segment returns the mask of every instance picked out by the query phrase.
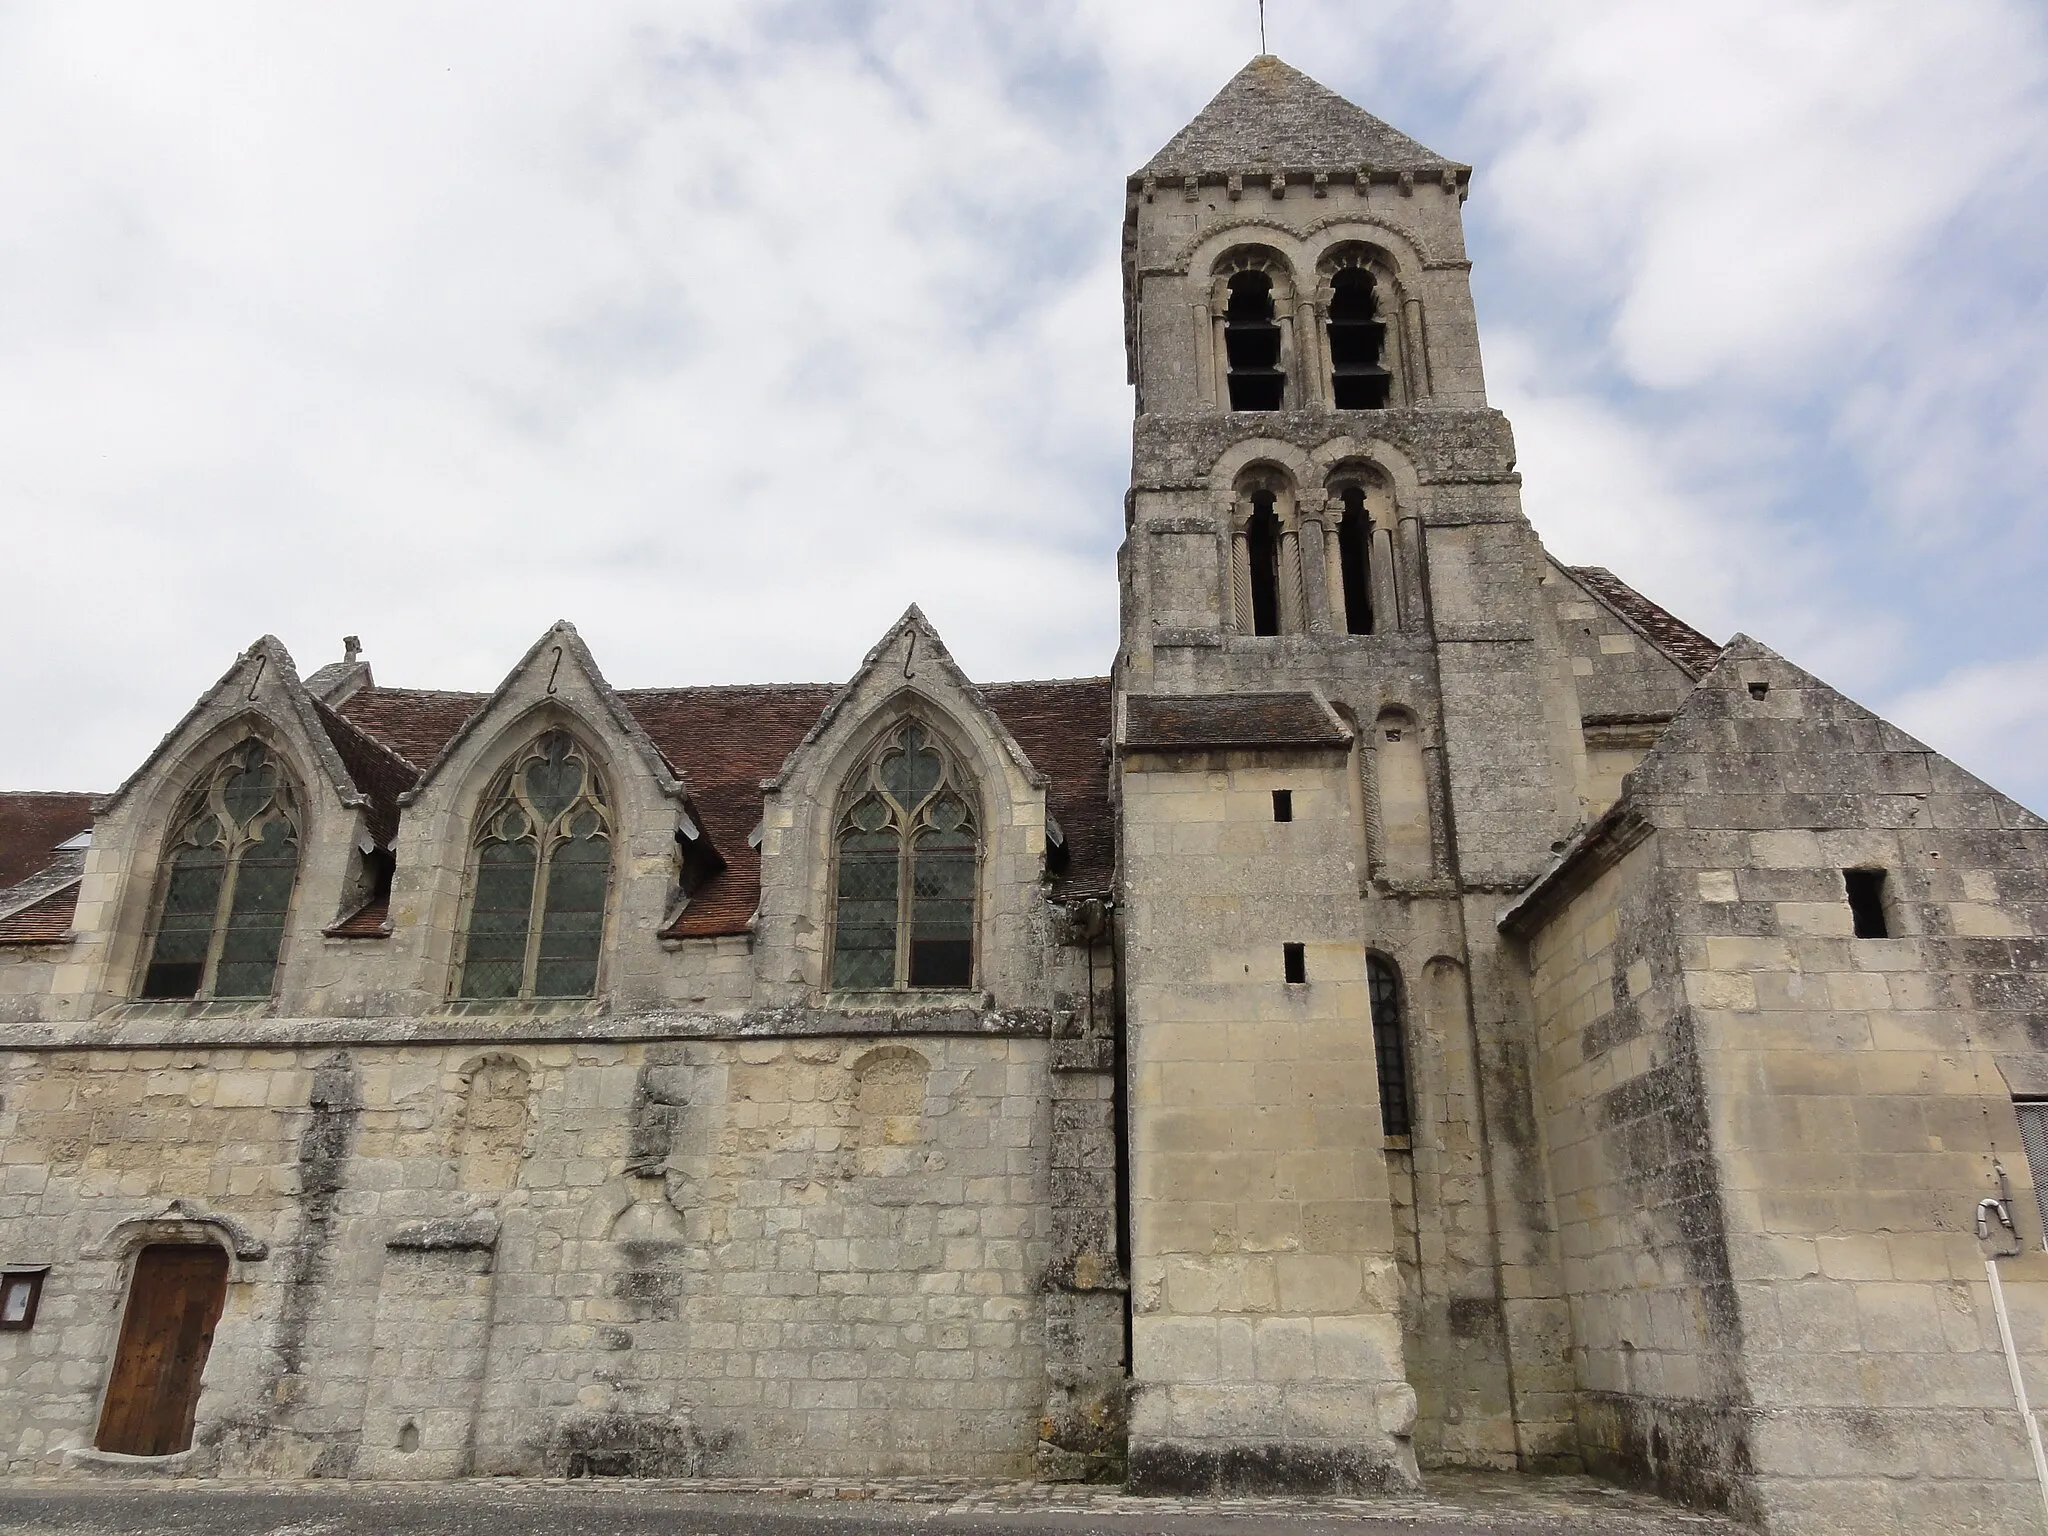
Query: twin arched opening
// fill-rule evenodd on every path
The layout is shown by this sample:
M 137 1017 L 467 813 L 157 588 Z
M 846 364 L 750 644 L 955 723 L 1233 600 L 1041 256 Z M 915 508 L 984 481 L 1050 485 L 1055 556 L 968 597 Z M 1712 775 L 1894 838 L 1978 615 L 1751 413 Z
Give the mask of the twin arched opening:
M 1315 289 L 1303 294 L 1285 257 L 1265 246 L 1240 246 L 1224 254 L 1213 269 L 1209 307 L 1216 333 L 1212 344 L 1221 367 L 1217 393 L 1231 411 L 1262 412 L 1319 405 L 1338 410 L 1375 410 L 1413 403 L 1424 392 L 1408 375 L 1406 352 L 1421 345 L 1403 336 L 1404 318 L 1420 336 L 1419 301 L 1404 299 L 1393 260 L 1376 247 L 1350 240 L 1329 250 L 1317 264 Z
M 1381 473 L 1371 466 L 1340 469 L 1320 496 L 1301 497 L 1285 470 L 1262 464 L 1242 472 L 1233 493 L 1230 620 L 1238 632 L 1262 637 L 1298 633 L 1372 634 L 1401 628 L 1392 493 Z

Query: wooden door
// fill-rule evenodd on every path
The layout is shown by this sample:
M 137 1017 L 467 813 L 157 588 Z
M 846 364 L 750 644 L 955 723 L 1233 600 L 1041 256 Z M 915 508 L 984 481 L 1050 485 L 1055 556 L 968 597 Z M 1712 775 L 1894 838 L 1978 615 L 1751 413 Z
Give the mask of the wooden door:
M 225 1297 L 229 1258 L 221 1248 L 208 1244 L 148 1245 L 138 1254 L 96 1442 L 100 1450 L 145 1456 L 173 1454 L 190 1447 L 201 1375 Z

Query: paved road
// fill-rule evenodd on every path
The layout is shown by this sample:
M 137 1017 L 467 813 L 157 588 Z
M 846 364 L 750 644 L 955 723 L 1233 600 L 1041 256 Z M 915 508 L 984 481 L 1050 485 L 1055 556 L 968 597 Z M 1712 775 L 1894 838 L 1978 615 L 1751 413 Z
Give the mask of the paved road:
M 266 1486 L 0 1481 L 0 1530 L 12 1536 L 526 1536 L 846 1536 L 862 1532 L 901 1532 L 905 1536 L 1026 1536 L 1031 1533 L 1161 1536 L 1246 1536 L 1272 1530 L 1290 1536 L 1374 1536 L 1383 1531 L 1425 1536 L 1729 1536 L 1738 1526 L 1574 1479 L 1546 1480 L 1461 1476 L 1435 1479 L 1428 1495 L 1395 1501 L 1139 1500 L 1108 1491 L 988 1488 L 902 1497 L 887 1491 L 819 1488 L 813 1494 L 705 1491 L 674 1484 L 483 1482 L 406 1485 L 293 1484 Z

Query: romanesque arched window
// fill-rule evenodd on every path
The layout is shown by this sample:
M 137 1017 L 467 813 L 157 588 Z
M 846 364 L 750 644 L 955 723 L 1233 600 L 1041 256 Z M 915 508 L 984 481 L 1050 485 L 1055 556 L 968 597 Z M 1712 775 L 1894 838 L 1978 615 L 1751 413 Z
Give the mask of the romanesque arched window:
M 1391 1137 L 1411 1135 L 1412 1124 L 1403 1001 L 1399 976 L 1392 962 L 1378 955 L 1367 956 L 1369 1000 L 1384 1134 Z
M 1388 404 L 1392 374 L 1382 361 L 1387 339 L 1385 325 L 1380 318 L 1375 279 L 1371 271 L 1360 261 L 1339 266 L 1332 275 L 1327 330 L 1332 376 L 1332 404 L 1339 410 L 1381 409 Z
M 526 744 L 500 772 L 482 799 L 476 823 L 465 952 L 458 993 L 464 999 L 585 998 L 595 993 L 612 864 L 613 815 L 592 755 L 567 731 L 551 728 Z
M 850 778 L 836 823 L 837 858 L 831 985 L 839 989 L 965 988 L 973 981 L 978 853 L 973 787 L 954 760 L 919 722 L 909 720 L 893 731 Z
M 272 990 L 299 862 L 300 817 L 296 793 L 268 747 L 252 738 L 222 757 L 181 809 L 168 848 L 141 997 L 154 999 L 267 997 Z
M 1274 285 L 1271 277 L 1261 270 L 1239 271 L 1229 279 L 1224 334 L 1228 371 L 1227 380 L 1230 408 L 1234 411 L 1276 411 L 1283 406 L 1286 378 L 1281 362 L 1282 332 L 1275 313 Z
M 1353 483 L 1338 488 L 1339 512 L 1337 537 L 1344 631 L 1354 634 L 1370 634 L 1375 629 L 1371 589 L 1371 545 L 1373 529 L 1364 486 Z
M 1249 576 L 1249 594 L 1253 634 L 1272 637 L 1282 632 L 1281 604 L 1282 528 L 1275 507 L 1277 498 L 1273 490 L 1261 488 L 1250 492 L 1251 512 L 1244 527 Z

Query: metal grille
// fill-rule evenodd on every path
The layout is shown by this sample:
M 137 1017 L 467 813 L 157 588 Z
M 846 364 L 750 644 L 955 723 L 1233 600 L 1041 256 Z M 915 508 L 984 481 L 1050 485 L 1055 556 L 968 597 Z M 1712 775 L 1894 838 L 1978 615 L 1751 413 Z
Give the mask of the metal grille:
M 1391 963 L 1377 956 L 1369 956 L 1367 963 L 1370 1006 L 1384 1135 L 1405 1136 L 1412 1134 L 1404 1022 L 1399 979 Z
M 2048 1102 L 2020 1102 L 2015 1105 L 2030 1173 L 2043 1223 L 2044 1234 L 2048 1234 Z

